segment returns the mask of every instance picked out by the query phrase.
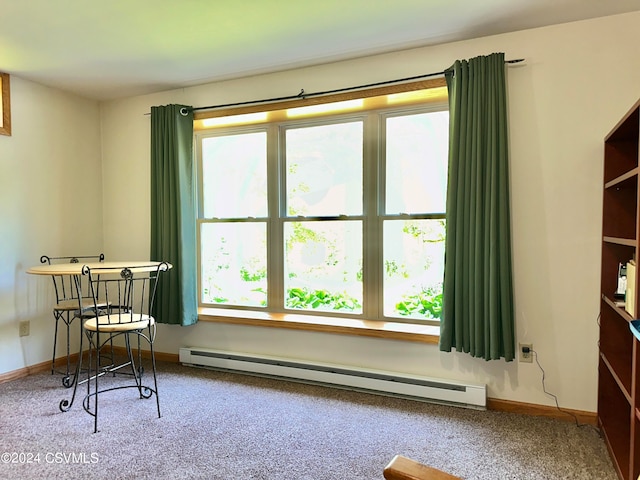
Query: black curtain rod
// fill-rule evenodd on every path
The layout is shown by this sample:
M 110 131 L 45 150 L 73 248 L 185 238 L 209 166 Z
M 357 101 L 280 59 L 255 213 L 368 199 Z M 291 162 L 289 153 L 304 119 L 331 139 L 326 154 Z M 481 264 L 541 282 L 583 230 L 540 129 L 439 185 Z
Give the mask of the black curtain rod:
M 445 75 L 447 71 L 432 73 L 392 80 L 379 82 L 356 86 L 318 92 L 309 93 L 305 93 L 303 89 L 296 95 L 249 101 L 200 107 L 190 107 L 192 108 L 183 107 L 181 110 L 182 115 L 187 115 L 189 111 L 209 110 L 221 108 L 233 107 L 256 104 L 299 99 L 304 99 L 310 97 L 320 96 L 373 87 L 432 77 Z M 513 60 L 506 60 L 505 63 L 512 64 L 523 62 L 525 59 L 517 59 Z

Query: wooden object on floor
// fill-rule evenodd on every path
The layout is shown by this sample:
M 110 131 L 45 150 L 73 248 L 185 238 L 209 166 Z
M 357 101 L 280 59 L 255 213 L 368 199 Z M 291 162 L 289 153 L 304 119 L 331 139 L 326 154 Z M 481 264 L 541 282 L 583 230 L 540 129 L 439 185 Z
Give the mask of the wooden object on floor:
M 640 314 L 638 307 L 639 287 L 638 268 L 629 268 L 630 262 L 640 258 L 639 188 L 640 100 L 628 111 L 604 140 L 603 220 L 601 270 L 598 405 L 598 422 L 620 480 L 634 480 L 640 475 L 640 340 L 636 339 L 630 329 L 630 322 Z M 617 291 L 624 290 L 624 281 L 620 287 L 618 278 L 626 264 L 626 300 L 622 305 L 614 295 Z
M 388 465 L 384 468 L 384 478 L 388 480 L 461 480 L 460 478 L 441 471 L 400 455 L 396 455 Z

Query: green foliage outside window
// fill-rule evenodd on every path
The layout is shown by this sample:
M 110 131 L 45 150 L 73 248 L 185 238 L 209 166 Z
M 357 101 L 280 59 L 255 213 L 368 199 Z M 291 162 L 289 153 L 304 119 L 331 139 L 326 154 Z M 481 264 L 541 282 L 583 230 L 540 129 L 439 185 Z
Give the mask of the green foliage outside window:
M 425 318 L 437 319 L 441 319 L 442 309 L 442 288 L 437 289 L 433 288 L 424 289 L 419 293 L 411 295 L 407 295 L 403 296 L 403 301 L 396 304 L 395 308 L 398 313 L 403 316 L 408 316 L 419 315 Z

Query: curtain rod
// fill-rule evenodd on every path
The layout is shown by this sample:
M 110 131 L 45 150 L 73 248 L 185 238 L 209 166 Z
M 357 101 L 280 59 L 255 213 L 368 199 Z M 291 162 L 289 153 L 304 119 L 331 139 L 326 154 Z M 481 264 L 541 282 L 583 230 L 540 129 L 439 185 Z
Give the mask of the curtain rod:
M 309 93 L 305 93 L 303 89 L 296 95 L 249 101 L 200 107 L 183 107 L 179 112 L 185 117 L 190 111 L 209 110 L 220 108 L 226 108 L 247 105 L 299 99 L 303 99 L 311 97 L 326 95 L 367 88 L 403 82 L 425 78 L 445 75 L 446 71 L 437 72 L 398 79 L 379 82 L 356 86 L 318 92 Z M 523 62 L 524 59 L 505 60 L 505 64 L 513 64 Z

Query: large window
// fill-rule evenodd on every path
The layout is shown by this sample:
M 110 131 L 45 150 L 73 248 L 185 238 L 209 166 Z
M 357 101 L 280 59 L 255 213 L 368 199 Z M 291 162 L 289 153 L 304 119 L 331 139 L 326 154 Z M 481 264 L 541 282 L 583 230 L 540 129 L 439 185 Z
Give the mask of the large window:
M 215 120 L 213 127 L 202 121 L 196 137 L 199 172 L 199 214 L 200 302 L 201 306 L 311 314 L 349 316 L 371 320 L 391 319 L 436 324 L 441 316 L 444 254 L 448 126 L 447 98 L 439 88 L 439 96 L 427 91 L 429 99 L 391 104 L 393 95 L 378 96 L 376 102 L 359 99 L 325 105 L 311 113 L 304 107 L 250 116 L 232 115 Z

